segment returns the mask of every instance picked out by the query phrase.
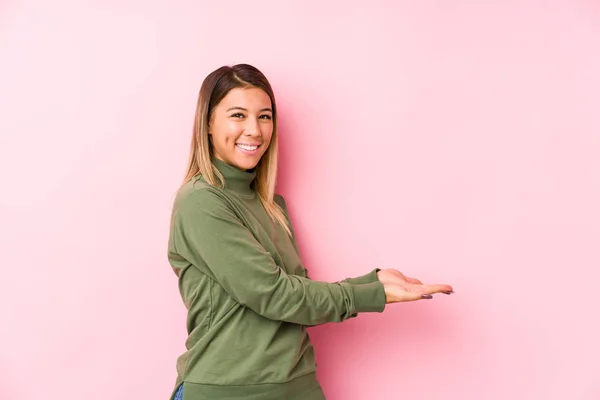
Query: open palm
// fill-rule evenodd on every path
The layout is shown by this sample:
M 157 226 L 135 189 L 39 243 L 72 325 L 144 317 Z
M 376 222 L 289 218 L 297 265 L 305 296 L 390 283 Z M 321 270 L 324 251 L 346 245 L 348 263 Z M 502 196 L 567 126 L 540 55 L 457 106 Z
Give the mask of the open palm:
M 378 279 L 384 286 L 386 297 L 386 303 L 391 303 L 413 301 L 432 298 L 432 294 L 440 293 L 449 294 L 453 293 L 453 289 L 450 285 L 442 284 L 423 284 L 420 280 L 406 276 L 397 270 L 391 269 L 385 269 L 377 272 Z

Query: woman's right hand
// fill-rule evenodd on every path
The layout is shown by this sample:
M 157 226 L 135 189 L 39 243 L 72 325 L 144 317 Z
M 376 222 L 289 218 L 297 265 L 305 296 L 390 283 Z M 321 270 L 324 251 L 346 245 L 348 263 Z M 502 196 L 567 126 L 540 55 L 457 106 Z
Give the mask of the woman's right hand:
M 423 284 L 418 279 L 406 277 L 398 271 L 393 270 L 383 270 L 386 272 L 395 272 L 390 279 L 384 279 L 383 275 L 380 278 L 384 287 L 386 298 L 386 304 L 392 303 L 414 301 L 424 299 L 431 299 L 433 294 L 439 293 L 450 294 L 454 292 L 452 286 L 444 284 Z

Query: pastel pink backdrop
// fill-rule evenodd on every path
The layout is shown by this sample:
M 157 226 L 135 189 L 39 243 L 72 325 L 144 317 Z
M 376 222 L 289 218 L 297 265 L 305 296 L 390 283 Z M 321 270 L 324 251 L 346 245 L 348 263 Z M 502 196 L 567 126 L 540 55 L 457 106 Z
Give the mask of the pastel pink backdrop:
M 598 281 L 600 277 L 600 6 L 594 1 L 432 1 L 224 2 L 11 0 L 0 3 L 0 147 L 2 276 L 0 282 L 0 400 L 167 399 L 175 379 L 175 359 L 185 347 L 184 308 L 165 254 L 171 203 L 184 171 L 197 92 L 204 75 L 221 65 L 245 62 L 258 66 L 270 78 L 278 96 L 281 121 L 281 159 L 280 190 L 287 198 L 306 265 L 314 279 L 333 280 L 364 273 L 375 267 L 392 267 L 428 282 L 453 283 L 457 294 L 417 303 L 389 306 L 383 315 L 366 315 L 339 325 L 330 324 L 310 330 L 318 353 L 319 377 L 330 400 L 395 399 L 600 399 Z

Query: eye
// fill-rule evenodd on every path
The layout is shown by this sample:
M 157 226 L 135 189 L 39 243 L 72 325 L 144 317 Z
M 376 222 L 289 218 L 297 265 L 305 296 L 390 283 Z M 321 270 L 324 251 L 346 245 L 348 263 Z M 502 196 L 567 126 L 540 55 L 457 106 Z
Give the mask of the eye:
M 231 117 L 238 118 L 244 118 L 244 115 L 241 113 L 235 113 L 231 115 Z
M 263 115 L 262 115 L 258 118 L 263 119 L 270 120 L 272 119 L 271 115 L 265 114 Z

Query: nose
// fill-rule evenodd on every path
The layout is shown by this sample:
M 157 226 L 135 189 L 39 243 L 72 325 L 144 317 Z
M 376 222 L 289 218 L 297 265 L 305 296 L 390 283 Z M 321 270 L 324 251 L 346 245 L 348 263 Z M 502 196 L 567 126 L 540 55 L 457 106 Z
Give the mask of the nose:
M 260 128 L 258 119 L 257 118 L 249 117 L 251 118 L 247 118 L 246 123 L 244 127 L 244 134 L 247 136 L 261 136 Z

